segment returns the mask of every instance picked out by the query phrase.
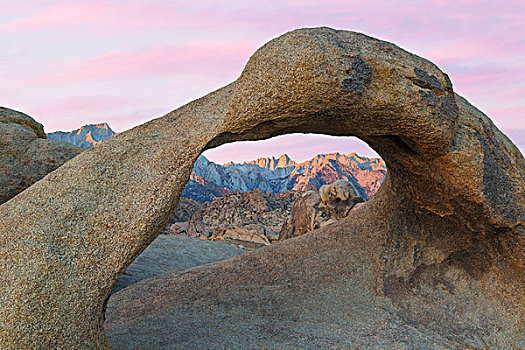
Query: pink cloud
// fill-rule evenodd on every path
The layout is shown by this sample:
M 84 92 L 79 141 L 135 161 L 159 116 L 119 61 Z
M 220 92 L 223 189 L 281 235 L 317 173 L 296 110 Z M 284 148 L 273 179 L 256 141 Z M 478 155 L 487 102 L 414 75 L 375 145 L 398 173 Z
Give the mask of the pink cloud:
M 523 150 L 525 147 L 525 129 L 509 129 L 511 130 L 507 130 L 506 135 L 521 149 L 523 154 Z
M 389 41 L 435 62 L 450 75 L 456 90 L 494 118 L 496 123 L 506 128 L 525 129 L 522 110 L 525 87 L 525 20 L 525 2 L 516 0 L 498 2 L 490 0 L 414 1 L 369 0 L 365 2 L 349 0 L 289 0 L 261 2 L 234 0 L 172 1 L 59 0 L 51 2 L 44 0 L 22 1 L 4 0 L 0 17 L 0 30 L 5 33 L 7 42 L 0 57 L 2 65 L 9 68 L 0 71 L 3 80 L 10 84 L 0 89 L 5 103 L 41 113 L 46 124 L 59 126 L 77 118 L 77 125 L 92 122 L 91 118 L 106 118 L 111 124 L 114 119 L 124 128 L 147 119 L 150 111 L 166 111 L 212 89 L 235 79 L 250 56 L 261 44 L 289 30 L 301 27 L 324 26 L 358 31 Z M 96 104 L 73 103 L 77 96 L 98 96 L 102 90 L 107 99 L 129 98 L 144 99 L 141 103 L 123 109 L 108 106 L 109 112 L 88 113 Z M 99 106 L 111 103 L 101 100 Z
M 87 25 L 105 30 L 109 27 L 118 29 L 140 27 L 145 25 L 149 27 L 182 27 L 201 30 L 233 28 L 240 29 L 250 28 L 267 33 L 274 33 L 298 27 L 328 25 L 341 28 L 363 30 L 373 34 L 383 33 L 401 38 L 444 37 L 469 35 L 473 38 L 492 38 L 500 33 L 490 30 L 492 23 L 507 30 L 513 30 L 521 28 L 523 24 L 522 16 L 525 6 L 521 1 L 506 1 L 505 6 L 493 1 L 428 1 L 417 3 L 406 1 L 371 0 L 366 2 L 345 0 L 249 2 L 240 0 L 204 1 L 186 3 L 169 1 L 104 1 L 100 0 L 84 1 L 66 1 L 62 0 L 51 5 L 40 5 L 39 10 L 28 16 L 13 19 L 3 24 L 4 28 L 29 31 L 72 26 Z M 475 26 L 479 32 L 472 31 Z
M 365 143 L 357 138 L 353 137 L 339 137 L 315 134 L 288 134 L 261 141 L 247 141 L 224 145 L 207 151 L 203 154 L 209 159 L 218 163 L 225 163 L 230 161 L 241 162 L 252 160 L 262 157 L 271 156 L 278 157 L 283 154 L 287 154 L 296 161 L 304 161 L 309 159 L 320 153 L 350 153 L 355 152 L 361 155 L 372 157 L 378 157 L 377 153 Z
M 117 113 L 121 113 L 131 106 L 136 106 L 143 102 L 140 98 L 120 97 L 100 95 L 93 95 L 91 96 L 81 96 L 65 97 L 58 100 L 52 100 L 51 103 L 40 102 L 29 108 L 26 112 L 37 120 L 41 121 L 46 119 L 45 128 L 46 132 L 75 129 L 87 123 L 107 122 L 106 117 L 112 111 L 117 111 Z M 78 114 L 90 119 L 88 122 L 79 121 Z
M 108 27 L 119 28 L 128 28 L 150 22 L 153 17 L 161 23 L 184 24 L 188 20 L 181 16 L 177 16 L 176 6 L 169 3 L 130 1 L 116 2 L 96 0 L 94 1 L 68 1 L 56 2 L 52 5 L 41 7 L 39 11 L 31 15 L 14 19 L 5 23 L 1 27 L 22 32 L 55 29 L 63 29 L 69 27 L 86 26 L 103 30 Z
M 126 98 L 119 98 L 104 96 L 85 96 L 83 97 L 76 97 L 64 99 L 47 106 L 34 110 L 35 115 L 48 115 L 50 116 L 62 114 L 69 114 L 73 112 L 81 111 L 85 113 L 90 113 L 97 110 L 114 108 L 138 101 L 136 99 Z
M 499 84 L 511 84 L 525 77 L 525 69 L 520 67 L 513 68 L 502 66 L 498 66 L 485 64 L 480 66 L 468 67 L 464 66 L 458 67 L 449 67 L 451 68 L 448 73 L 454 77 L 452 79 L 455 87 L 461 86 L 463 90 L 468 89 L 469 91 L 480 90 L 484 90 L 491 93 L 502 93 L 498 88 L 496 91 L 489 89 L 490 85 L 495 86 Z
M 509 116 L 514 117 L 520 119 L 519 121 L 524 121 L 525 117 L 525 105 L 519 105 L 521 106 L 505 107 L 506 108 L 493 109 L 489 110 L 490 115 L 497 116 L 503 116 L 501 117 Z M 525 123 L 521 126 L 525 127 Z
M 230 75 L 239 75 L 249 57 L 256 48 L 256 44 L 247 40 L 227 40 L 225 41 L 200 41 L 176 46 L 158 47 L 150 47 L 142 49 L 126 51 L 116 51 L 75 63 L 60 67 L 55 67 L 56 72 L 40 76 L 28 82 L 31 84 L 51 81 L 64 84 L 81 81 L 144 78 L 155 76 L 183 74 L 192 74 L 197 76 L 210 75 L 222 75 L 226 72 Z

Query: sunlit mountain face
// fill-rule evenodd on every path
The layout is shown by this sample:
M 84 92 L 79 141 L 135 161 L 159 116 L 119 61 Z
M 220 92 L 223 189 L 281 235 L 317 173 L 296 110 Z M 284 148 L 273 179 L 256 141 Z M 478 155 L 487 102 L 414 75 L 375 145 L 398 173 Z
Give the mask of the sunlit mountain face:
M 211 162 L 203 156 L 199 157 L 193 169 L 192 178 L 197 176 L 206 181 L 201 184 L 208 187 L 215 186 L 232 191 L 250 191 L 257 188 L 265 192 L 278 193 L 288 190 L 304 191 L 318 188 L 323 185 L 341 179 L 354 183 L 365 200 L 371 198 L 378 189 L 387 171 L 384 161 L 379 158 L 372 158 L 362 157 L 354 153 L 346 155 L 337 153 L 318 155 L 307 161 L 300 163 L 295 162 L 286 155 L 277 158 L 269 157 L 243 163 L 229 163 L 222 165 Z M 182 195 L 192 199 L 190 192 L 185 190 Z M 195 184 L 190 185 L 195 189 Z
M 59 131 L 47 134 L 48 139 L 69 142 L 85 150 L 86 150 L 102 142 L 107 141 L 117 134 L 111 129 L 107 123 L 101 123 L 99 124 L 92 124 L 83 126 L 80 128 L 69 132 Z

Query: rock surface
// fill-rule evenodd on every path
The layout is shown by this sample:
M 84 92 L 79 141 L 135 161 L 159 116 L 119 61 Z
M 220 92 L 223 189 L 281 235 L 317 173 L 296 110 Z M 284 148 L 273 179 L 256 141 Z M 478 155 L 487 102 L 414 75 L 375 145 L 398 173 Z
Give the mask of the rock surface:
M 302 194 L 294 203 L 289 217 L 285 219 L 279 235 L 280 241 L 305 234 L 306 233 L 333 223 L 349 215 L 350 210 L 357 204 L 365 201 L 352 184 L 343 180 L 338 180 L 330 184 L 324 185 L 318 191 L 309 191 Z
M 349 211 L 357 204 L 365 201 L 357 189 L 355 185 L 347 181 L 341 180 L 337 180 L 332 183 L 324 185 L 319 188 L 319 194 L 321 201 L 321 206 L 329 217 L 339 219 L 347 216 Z
M 188 237 L 176 236 L 159 235 L 145 250 L 119 277 L 113 288 L 112 293 L 116 293 L 134 283 L 154 276 L 168 272 L 173 272 L 226 259 L 244 253 L 244 250 L 219 242 L 211 242 Z
M 292 208 L 291 214 L 283 223 L 279 236 L 280 241 L 299 236 L 331 223 L 336 222 L 336 219 L 328 218 L 325 213 L 325 212 L 320 209 L 321 199 L 317 191 L 312 190 L 303 193 L 295 202 Z
M 171 233 L 187 235 L 191 237 L 215 240 L 223 240 L 236 245 L 243 244 L 245 248 L 256 248 L 278 240 L 280 230 L 285 219 L 290 215 L 292 206 L 299 193 L 292 191 L 288 191 L 274 195 L 257 189 L 250 192 L 238 192 L 217 198 L 210 202 L 202 204 L 199 210 L 195 211 L 189 221 L 184 225 L 180 222 L 175 223 L 170 229 Z M 247 246 L 246 242 L 255 243 Z
M 26 188 L 80 153 L 80 149 L 68 143 L 48 140 L 41 125 L 27 115 L 4 107 L 0 107 L 0 204 L 15 196 Z
M 433 64 L 392 44 L 360 34 L 326 28 L 294 30 L 265 44 L 251 58 L 237 81 L 155 120 L 121 134 L 75 158 L 0 207 L 0 347 L 7 349 L 34 348 L 106 348 L 109 344 L 116 348 L 339 348 L 446 349 L 497 343 L 504 347 L 525 346 L 525 228 L 525 161 L 515 146 L 493 124 L 488 117 L 453 92 L 451 80 Z M 357 136 L 374 148 L 386 162 L 389 172 L 375 196 L 334 225 L 224 261 L 158 276 L 136 283 L 117 294 L 107 306 L 104 336 L 103 318 L 104 302 L 119 274 L 139 255 L 167 223 L 198 156 L 203 150 L 237 140 L 262 139 L 295 131 Z
M 162 233 L 166 234 L 170 234 L 170 226 L 176 223 L 182 222 L 186 223 L 190 221 L 194 214 L 198 211 L 202 210 L 207 204 L 187 198 L 183 198 L 181 197 L 179 201 L 176 209 Z

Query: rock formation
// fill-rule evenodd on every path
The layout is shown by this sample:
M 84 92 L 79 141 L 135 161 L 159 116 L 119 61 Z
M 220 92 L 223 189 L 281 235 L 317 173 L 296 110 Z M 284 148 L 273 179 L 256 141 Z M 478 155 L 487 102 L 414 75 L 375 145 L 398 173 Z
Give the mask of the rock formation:
M 321 205 L 325 210 L 329 216 L 338 219 L 347 216 L 349 211 L 352 209 L 355 204 L 363 202 L 365 201 L 353 184 L 347 181 L 341 180 L 337 180 L 332 183 L 321 186 L 319 190 L 319 194 L 321 201 Z
M 179 201 L 176 209 L 174 213 L 171 217 L 163 232 L 164 234 L 170 234 L 169 229 L 171 225 L 177 222 L 186 222 L 190 221 L 194 214 L 204 208 L 205 204 L 188 198 L 183 198 L 181 197 Z
M 250 192 L 238 192 L 215 199 L 211 202 L 202 203 L 182 197 L 175 212 L 163 233 L 213 240 L 220 240 L 247 249 L 259 248 L 277 241 L 294 237 L 335 222 L 340 219 L 347 216 L 354 205 L 364 201 L 353 184 L 343 180 L 338 180 L 329 185 L 323 185 L 319 192 L 323 194 L 323 200 L 316 190 L 304 192 L 288 191 L 274 195 L 256 189 Z
M 46 139 L 43 126 L 27 115 L 4 107 L 0 107 L 0 204 L 15 196 L 26 188 L 80 153 L 80 149 L 68 143 L 55 141 Z
M 279 240 L 283 240 L 302 235 L 310 231 L 323 227 L 347 216 L 352 208 L 358 203 L 365 202 L 354 185 L 349 182 L 342 180 L 338 180 L 330 184 L 324 185 L 318 191 L 309 191 L 304 193 L 294 203 L 289 217 L 285 219 L 279 235 Z
M 172 225 L 170 229 L 171 233 L 186 235 L 191 237 L 215 240 L 224 240 L 230 244 L 241 245 L 245 248 L 256 248 L 278 240 L 282 224 L 291 212 L 292 206 L 299 194 L 293 191 L 288 191 L 274 195 L 256 189 L 250 192 L 238 192 L 215 199 L 211 202 L 202 204 L 199 209 L 195 210 L 189 220 L 179 220 Z M 178 209 L 176 214 L 182 210 Z
M 488 117 L 453 92 L 451 81 L 435 65 L 392 44 L 357 33 L 323 28 L 295 30 L 267 43 L 251 57 L 240 77 L 234 82 L 172 112 L 126 132 L 83 153 L 0 206 L 0 347 L 6 349 L 35 348 L 106 348 L 108 343 L 117 348 L 405 348 L 442 349 L 481 346 L 482 342 L 524 346 L 525 322 L 525 197 L 525 161 L 515 146 L 495 127 Z M 139 255 L 167 223 L 200 152 L 227 142 L 260 139 L 292 132 L 358 136 L 379 153 L 390 169 L 377 194 L 335 225 L 220 262 L 143 280 L 115 294 L 107 308 L 106 339 L 103 329 L 103 306 L 119 274 Z
M 336 219 L 327 217 L 325 213 L 319 206 L 322 203 L 320 197 L 317 191 L 312 190 L 303 193 L 295 202 L 292 208 L 291 215 L 284 220 L 279 236 L 279 241 L 302 235 L 313 230 L 320 228 L 328 224 L 336 222 Z

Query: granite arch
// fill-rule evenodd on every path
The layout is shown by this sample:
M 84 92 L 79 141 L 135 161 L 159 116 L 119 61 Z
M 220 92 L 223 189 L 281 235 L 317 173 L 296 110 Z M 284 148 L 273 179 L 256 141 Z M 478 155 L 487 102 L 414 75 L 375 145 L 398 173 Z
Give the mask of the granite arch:
M 238 80 L 162 117 L 132 129 L 95 148 L 86 151 L 0 207 L 0 343 L 2 348 L 107 348 L 103 327 L 105 302 L 118 275 L 147 247 L 166 223 L 187 180 L 196 158 L 205 150 L 227 142 L 261 139 L 292 132 L 355 136 L 366 142 L 384 158 L 390 172 L 375 197 L 346 219 L 339 230 L 325 229 L 291 241 L 168 279 L 180 283 L 176 292 L 182 300 L 194 300 L 197 309 L 214 304 L 212 299 L 195 299 L 200 287 L 221 291 L 226 281 L 244 292 L 242 269 L 254 275 L 253 286 L 266 286 L 272 280 L 257 273 L 253 266 L 270 263 L 267 257 L 288 256 L 308 264 L 319 255 L 330 263 L 331 280 L 370 297 L 369 304 L 380 303 L 399 319 L 391 324 L 414 325 L 444 342 L 471 344 L 479 334 L 515 344 L 523 341 L 525 313 L 524 248 L 524 160 L 520 152 L 492 123 L 489 118 L 454 93 L 450 79 L 433 64 L 392 44 L 356 33 L 321 27 L 290 32 L 265 44 L 250 59 Z M 147 310 L 137 310 L 128 305 L 111 313 L 110 333 L 119 329 L 127 309 L 139 312 L 139 320 L 149 318 Z M 290 270 L 299 285 L 311 286 L 321 281 L 314 263 L 310 274 Z M 365 281 L 352 280 L 350 270 L 365 263 L 369 272 Z M 341 247 L 361 249 L 366 262 L 349 252 L 347 262 L 339 262 L 344 252 Z M 172 297 L 170 310 L 192 313 Z M 222 280 L 205 273 L 221 268 Z M 280 308 L 297 306 L 280 297 Z M 160 306 L 153 299 L 147 302 L 150 311 Z M 292 277 L 275 265 L 281 279 Z M 331 319 L 312 309 L 312 317 Z M 341 294 L 333 297 L 343 303 Z

